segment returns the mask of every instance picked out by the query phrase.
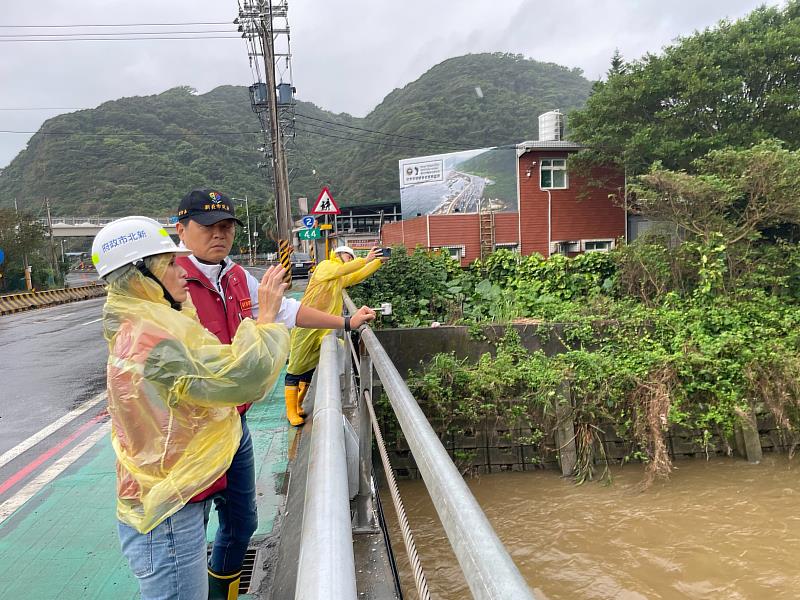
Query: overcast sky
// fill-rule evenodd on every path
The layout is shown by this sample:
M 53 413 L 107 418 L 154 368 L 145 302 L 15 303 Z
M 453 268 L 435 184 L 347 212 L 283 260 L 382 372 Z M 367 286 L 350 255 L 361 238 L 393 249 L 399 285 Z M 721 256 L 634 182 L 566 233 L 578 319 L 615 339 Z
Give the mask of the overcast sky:
M 677 37 L 715 24 L 721 19 L 742 17 L 760 4 L 783 5 L 784 1 L 726 0 L 564 0 L 548 3 L 532 0 L 458 0 L 351 1 L 290 0 L 289 13 L 292 41 L 294 82 L 299 97 L 332 111 L 364 116 L 392 90 L 405 85 L 442 60 L 469 53 L 501 51 L 520 53 L 530 58 L 581 68 L 590 80 L 603 77 L 615 47 L 628 59 L 638 58 L 647 52 L 657 52 Z M 156 94 L 179 85 L 190 85 L 202 93 L 222 84 L 248 85 L 253 82 L 243 41 L 236 39 L 208 39 L 189 41 L 142 41 L 4 42 L 21 34 L 117 31 L 121 29 L 20 29 L 6 26 L 213 22 L 230 23 L 237 14 L 237 0 L 39 0 L 32 2 L 0 0 L 0 130 L 35 131 L 48 118 L 65 110 L 6 110 L 23 108 L 92 107 L 119 97 Z M 31 135 L 0 133 L 0 168 L 8 164 L 25 145 Z M 208 30 L 233 29 L 234 25 L 183 27 L 182 29 Z M 129 31 L 152 31 L 157 28 L 133 27 Z

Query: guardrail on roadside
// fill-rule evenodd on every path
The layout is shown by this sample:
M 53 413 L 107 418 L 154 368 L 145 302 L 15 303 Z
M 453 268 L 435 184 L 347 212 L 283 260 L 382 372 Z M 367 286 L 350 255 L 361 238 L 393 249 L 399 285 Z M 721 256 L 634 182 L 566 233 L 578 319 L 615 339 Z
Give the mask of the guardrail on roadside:
M 4 315 L 31 309 L 55 305 L 102 296 L 106 294 L 105 285 L 101 284 L 95 284 L 61 289 L 22 293 L 0 296 L 0 315 Z

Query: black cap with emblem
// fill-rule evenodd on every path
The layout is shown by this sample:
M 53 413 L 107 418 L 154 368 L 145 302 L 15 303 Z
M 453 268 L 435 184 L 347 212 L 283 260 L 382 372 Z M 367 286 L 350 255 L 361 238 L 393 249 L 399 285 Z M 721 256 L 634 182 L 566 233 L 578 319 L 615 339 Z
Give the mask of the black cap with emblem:
M 202 225 L 209 226 L 226 219 L 233 219 L 239 226 L 244 225 L 235 215 L 233 202 L 230 198 L 214 190 L 208 189 L 194 189 L 181 200 L 177 216 L 179 221 L 192 220 Z

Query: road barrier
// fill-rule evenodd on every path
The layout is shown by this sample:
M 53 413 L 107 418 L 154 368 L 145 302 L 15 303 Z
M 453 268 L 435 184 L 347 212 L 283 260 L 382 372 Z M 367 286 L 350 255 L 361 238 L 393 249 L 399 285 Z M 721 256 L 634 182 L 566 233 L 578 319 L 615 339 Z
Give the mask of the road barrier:
M 36 292 L 29 292 L 0 296 L 0 315 L 4 315 L 27 310 L 102 296 L 106 293 L 104 284 L 95 284 L 82 286 Z

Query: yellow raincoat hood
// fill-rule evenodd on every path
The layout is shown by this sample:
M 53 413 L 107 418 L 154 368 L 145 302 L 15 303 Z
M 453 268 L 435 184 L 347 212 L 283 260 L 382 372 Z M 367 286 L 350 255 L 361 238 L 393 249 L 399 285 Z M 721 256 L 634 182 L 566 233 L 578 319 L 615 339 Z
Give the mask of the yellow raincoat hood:
M 330 258 L 321 262 L 314 271 L 300 304 L 335 315 L 340 315 L 343 308 L 342 289 L 359 283 L 381 267 L 381 261 L 376 259 L 368 262 L 363 258 L 357 258 L 345 263 L 332 252 Z M 296 375 L 304 373 L 316 367 L 318 362 L 321 340 L 332 330 L 324 329 L 315 329 L 293 328 L 291 335 L 291 350 L 287 372 Z
M 126 276 L 109 282 L 107 299 L 103 313 L 104 335 L 109 345 L 108 374 L 108 404 L 112 422 L 112 442 L 117 458 L 117 511 L 119 519 L 144 534 L 184 506 L 193 496 L 206 489 L 227 470 L 239 445 L 241 428 L 237 405 L 261 400 L 273 386 L 286 360 L 289 341 L 288 331 L 283 324 L 258 325 L 251 319 L 243 320 L 230 346 L 223 344 L 200 324 L 193 307 L 185 305 L 181 312 L 172 309 L 157 284 L 134 270 Z

